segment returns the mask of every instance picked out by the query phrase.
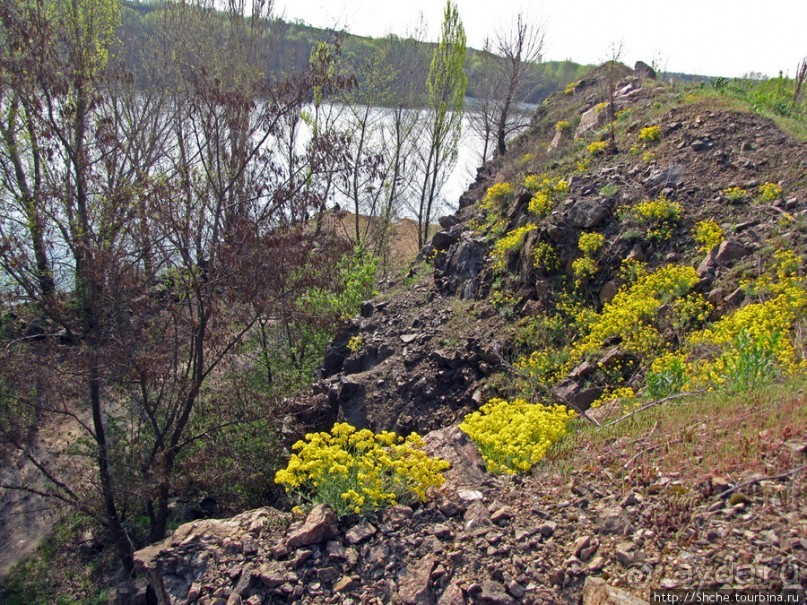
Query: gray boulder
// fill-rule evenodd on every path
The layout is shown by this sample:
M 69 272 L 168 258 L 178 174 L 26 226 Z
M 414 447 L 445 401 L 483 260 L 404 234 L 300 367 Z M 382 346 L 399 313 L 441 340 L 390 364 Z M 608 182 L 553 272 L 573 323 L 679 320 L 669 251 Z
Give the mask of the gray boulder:
M 576 228 L 589 229 L 597 226 L 601 224 L 610 213 L 608 207 L 595 200 L 587 199 L 583 199 L 575 202 L 568 211 L 566 216 L 566 220 L 569 225 Z

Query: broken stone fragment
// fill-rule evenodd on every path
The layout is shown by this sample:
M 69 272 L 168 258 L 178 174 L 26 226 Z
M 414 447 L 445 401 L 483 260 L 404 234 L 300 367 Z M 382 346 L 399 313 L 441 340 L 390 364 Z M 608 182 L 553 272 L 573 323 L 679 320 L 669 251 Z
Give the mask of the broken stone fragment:
M 497 582 L 491 580 L 482 581 L 481 590 L 478 598 L 483 603 L 490 605 L 509 605 L 515 602 L 513 598 L 508 594 L 503 586 Z
M 464 516 L 465 526 L 465 530 L 471 530 L 486 526 L 491 526 L 492 522 L 487 510 L 482 501 L 474 501 L 467 509 Z
M 452 582 L 445 590 L 437 601 L 438 605 L 465 605 L 465 599 L 461 588 L 456 584 Z
M 294 524 L 288 529 L 286 541 L 287 547 L 291 549 L 318 543 L 334 538 L 338 533 L 337 517 L 333 509 L 328 504 L 320 504 L 313 507 L 302 524 Z
M 264 586 L 271 588 L 278 587 L 285 582 L 286 571 L 287 571 L 285 566 L 276 562 L 268 563 L 261 566 L 257 573 L 257 575 Z
M 363 521 L 348 530 L 345 535 L 346 540 L 351 544 L 356 544 L 360 543 L 374 535 L 378 531 L 372 524 L 367 521 Z
M 333 590 L 337 593 L 348 592 L 352 590 L 357 587 L 360 583 L 358 579 L 354 577 L 350 576 L 342 576 L 334 585 Z
M 586 580 L 583 589 L 583 605 L 647 605 L 647 602 L 632 595 L 623 590 L 608 585 L 603 579 L 590 576 Z
M 433 603 L 430 587 L 431 574 L 436 564 L 436 559 L 434 555 L 429 554 L 422 558 L 408 565 L 399 583 L 399 587 L 398 596 L 405 605 L 426 605 Z

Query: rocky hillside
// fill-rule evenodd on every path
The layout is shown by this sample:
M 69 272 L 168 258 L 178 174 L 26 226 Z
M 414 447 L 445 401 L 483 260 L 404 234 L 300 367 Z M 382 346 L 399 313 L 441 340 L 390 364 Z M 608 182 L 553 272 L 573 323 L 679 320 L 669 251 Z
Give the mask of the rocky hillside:
M 331 509 L 317 507 L 304 519 L 271 509 L 251 511 L 226 521 L 202 521 L 180 527 L 170 539 L 138 552 L 138 561 L 161 602 L 182 603 L 578 603 L 585 588 L 587 603 L 648 598 L 650 588 L 805 586 L 807 519 L 799 502 L 804 496 L 807 417 L 803 387 L 804 353 L 803 263 L 807 242 L 807 144 L 784 133 L 775 123 L 700 89 L 680 91 L 655 82 L 647 71 L 605 67 L 541 105 L 528 132 L 514 143 L 507 156 L 484 166 L 454 215 L 440 219 L 442 229 L 406 276 L 389 284 L 333 342 L 312 393 L 283 425 L 290 444 L 310 429 L 327 430 L 335 418 L 370 429 L 425 433 L 428 451 L 453 463 L 444 487 L 423 507 L 392 506 L 375 518 L 335 518 Z M 474 445 L 456 424 L 493 397 L 562 403 L 579 412 L 574 434 L 561 441 L 529 476 L 490 475 Z M 611 596 L 603 580 L 634 595 Z M 774 377 L 782 380 L 760 392 L 756 385 Z

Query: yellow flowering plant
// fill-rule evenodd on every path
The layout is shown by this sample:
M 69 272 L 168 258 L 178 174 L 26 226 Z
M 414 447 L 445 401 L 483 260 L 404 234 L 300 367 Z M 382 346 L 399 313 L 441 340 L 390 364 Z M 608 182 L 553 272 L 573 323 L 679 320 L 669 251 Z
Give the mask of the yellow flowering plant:
M 661 128 L 657 125 L 653 125 L 642 128 L 639 135 L 639 140 L 645 142 L 654 142 L 658 141 L 661 135 Z
M 721 243 L 724 239 L 724 234 L 722 229 L 718 223 L 712 220 L 705 220 L 697 223 L 693 230 L 693 236 L 695 240 L 700 246 L 702 252 L 707 253 L 713 248 Z
M 519 249 L 528 233 L 538 228 L 535 224 L 530 223 L 522 227 L 513 230 L 509 232 L 495 243 L 491 254 L 493 267 L 495 271 L 504 271 L 507 265 L 509 254 Z
M 550 446 L 567 432 L 568 421 L 575 416 L 574 412 L 561 405 L 544 405 L 540 403 L 532 404 L 523 399 L 507 400 L 495 398 L 490 400 L 477 411 L 468 414 L 460 425 L 460 429 L 466 433 L 477 445 L 490 472 L 507 474 L 526 473 L 543 458 Z
M 486 192 L 486 194 L 481 203 L 482 208 L 488 210 L 492 209 L 502 204 L 510 201 L 514 193 L 514 188 L 509 182 L 500 182 L 492 185 Z
M 586 282 L 596 276 L 598 269 L 596 261 L 592 258 L 588 256 L 584 256 L 574 260 L 572 263 L 572 270 L 575 277 L 575 283 L 578 288 Z
M 553 178 L 544 173 L 540 175 L 528 175 L 524 180 L 524 187 L 534 194 L 528 205 L 528 211 L 539 217 L 543 217 L 549 214 L 555 204 L 568 190 L 568 184 L 563 178 Z
M 781 197 L 782 193 L 782 189 L 777 183 L 766 182 L 758 187 L 758 191 L 759 199 L 764 202 L 771 202 Z
M 483 199 L 479 202 L 479 206 L 485 213 L 485 223 L 490 234 L 496 235 L 500 235 L 506 227 L 507 222 L 505 216 L 508 204 L 512 201 L 515 190 L 512 184 L 505 182 L 498 182 L 489 187 Z
M 695 269 L 691 267 L 669 265 L 649 274 L 639 277 L 636 283 L 622 288 L 611 302 L 605 304 L 601 312 L 586 316 L 585 321 L 586 334 L 577 342 L 572 351 L 572 357 L 574 361 L 581 359 L 590 352 L 598 350 L 606 340 L 615 337 L 621 338 L 621 348 L 625 351 L 643 357 L 651 354 L 664 344 L 665 340 L 660 330 L 658 312 L 662 305 L 672 302 L 688 293 L 699 280 Z
M 533 262 L 533 266 L 538 269 L 548 272 L 557 271 L 561 265 L 559 257 L 556 250 L 552 245 L 546 242 L 538 242 L 533 248 L 531 254 Z
M 363 335 L 359 334 L 360 335 L 355 335 L 350 338 L 346 346 L 349 352 L 353 354 L 357 353 L 362 350 L 365 345 Z
M 581 234 L 578 241 L 578 248 L 585 256 L 592 256 L 598 252 L 602 247 L 604 243 L 604 237 L 602 234 L 594 232 L 589 232 Z
M 604 391 L 604 393 L 591 404 L 591 408 L 595 409 L 600 407 L 603 405 L 612 401 L 621 401 L 624 408 L 632 408 L 637 402 L 637 398 L 634 390 L 630 387 L 619 387 L 617 388 L 609 388 Z
M 572 262 L 572 270 L 576 280 L 577 287 L 579 287 L 585 282 L 593 278 L 598 273 L 598 267 L 594 256 L 602 247 L 604 243 L 604 235 L 597 233 L 592 232 L 588 233 L 581 233 L 578 242 L 578 248 L 584 255 Z
M 514 365 L 533 385 L 543 385 L 556 383 L 569 371 L 568 360 L 568 351 L 549 349 L 536 350 L 529 354 L 518 358 Z
M 368 429 L 359 430 L 346 423 L 336 423 L 330 433 L 323 432 L 307 434 L 304 441 L 299 441 L 292 446 L 293 453 L 286 467 L 276 473 L 275 482 L 283 486 L 291 497 L 300 502 L 330 504 L 340 516 L 351 513 L 367 514 L 387 506 L 403 502 L 426 501 L 428 489 L 444 484 L 443 472 L 450 467 L 448 461 L 428 456 L 422 449 L 423 441 L 415 432 L 404 438 L 390 432 L 374 433 Z
M 670 239 L 674 228 L 681 218 L 683 210 L 679 203 L 670 201 L 663 196 L 653 200 L 645 200 L 633 207 L 631 213 L 635 220 L 648 226 L 647 237 L 652 240 L 663 241 Z
M 745 189 L 738 186 L 732 186 L 723 190 L 723 193 L 727 201 L 734 203 L 740 202 L 748 199 L 750 193 Z
M 635 283 L 641 278 L 647 275 L 647 270 L 644 264 L 640 261 L 634 258 L 623 259 L 617 272 L 617 276 L 624 284 L 631 285 Z
M 774 254 L 774 263 L 772 270 L 756 279 L 747 289 L 756 292 L 760 300 L 746 304 L 702 329 L 680 337 L 685 344 L 678 352 L 666 352 L 652 361 L 647 378 L 648 393 L 654 396 L 663 396 L 672 392 L 702 388 L 726 388 L 743 391 L 752 389 L 758 384 L 782 373 L 793 374 L 807 370 L 807 365 L 802 348 L 798 343 L 798 326 L 807 311 L 807 292 L 801 272 L 801 258 L 791 250 L 777 250 Z M 693 323 L 702 322 L 711 311 L 711 305 L 702 300 L 689 300 L 690 296 L 677 300 L 673 306 L 682 319 L 689 318 Z
M 608 143 L 605 141 L 594 141 L 586 146 L 586 150 L 593 156 L 595 156 L 604 153 L 608 146 Z

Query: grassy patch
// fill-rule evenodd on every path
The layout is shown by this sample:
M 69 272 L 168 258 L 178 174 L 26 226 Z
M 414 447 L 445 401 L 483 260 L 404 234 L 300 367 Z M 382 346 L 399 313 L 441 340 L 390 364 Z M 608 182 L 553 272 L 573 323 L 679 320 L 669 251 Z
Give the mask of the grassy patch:
M 711 392 L 670 401 L 638 413 L 623 421 L 608 427 L 597 427 L 582 418 L 575 419 L 570 431 L 548 451 L 541 473 L 563 473 L 570 468 L 569 460 L 579 458 L 581 452 L 598 452 L 599 464 L 616 469 L 622 473 L 652 471 L 653 478 L 659 474 L 676 474 L 685 482 L 697 482 L 703 474 L 722 475 L 735 479 L 751 474 L 774 475 L 790 470 L 803 464 L 803 455 L 791 446 L 795 443 L 803 444 L 807 429 L 807 379 L 803 376 L 782 383 L 770 384 L 749 393 L 732 395 L 721 392 Z M 611 410 L 612 418 L 622 414 L 621 407 L 614 406 Z
M 52 535 L 44 541 L 31 557 L 16 566 L 9 576 L 0 581 L 0 601 L 6 605 L 101 605 L 108 603 L 108 595 L 112 582 L 112 571 L 114 562 L 109 553 L 105 553 L 84 543 L 84 532 L 88 526 L 84 521 L 72 515 L 57 523 Z

